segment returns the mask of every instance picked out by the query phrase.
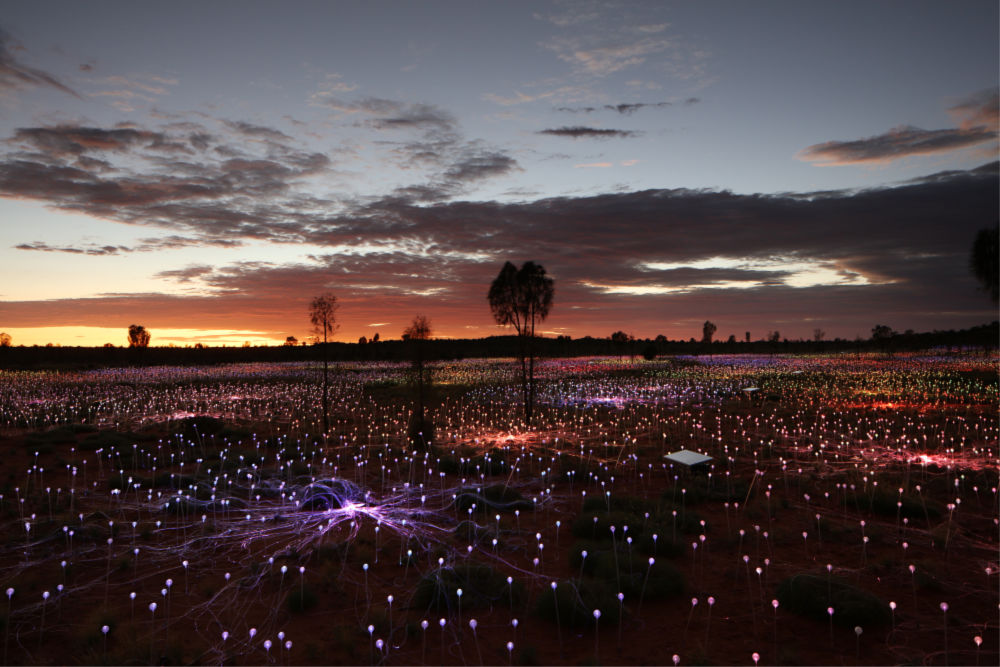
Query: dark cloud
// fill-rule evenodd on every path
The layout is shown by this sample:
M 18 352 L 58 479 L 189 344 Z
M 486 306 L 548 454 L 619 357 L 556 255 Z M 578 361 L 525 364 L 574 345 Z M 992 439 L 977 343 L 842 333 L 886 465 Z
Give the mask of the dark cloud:
M 537 134 L 565 137 L 576 139 L 581 138 L 597 138 L 601 139 L 616 138 L 628 138 L 638 136 L 640 133 L 633 131 L 618 129 L 606 129 L 581 126 L 564 126 L 564 127 L 540 130 Z
M 113 255 L 123 251 L 128 252 L 130 249 L 124 246 L 106 245 L 102 246 L 94 245 L 89 245 L 82 247 L 62 247 L 52 246 L 43 242 L 32 242 L 19 244 L 14 246 L 15 249 L 24 250 L 90 255 Z
M 916 127 L 904 126 L 891 130 L 884 134 L 852 141 L 831 141 L 809 146 L 797 155 L 802 160 L 832 166 L 865 163 L 888 162 L 908 156 L 948 152 L 996 140 L 997 130 L 984 127 L 976 127 L 968 129 L 957 128 L 937 130 L 924 130 Z
M 213 271 L 213 267 L 206 265 L 192 265 L 182 269 L 168 270 L 162 271 L 155 274 L 156 277 L 168 279 L 181 283 L 188 283 L 195 279 L 211 274 Z
M 409 129 L 414 128 L 424 130 L 453 131 L 457 123 L 454 117 L 448 112 L 433 105 L 421 103 L 408 103 L 383 98 L 368 97 L 352 102 L 347 102 L 333 98 L 325 100 L 321 104 L 343 113 L 352 114 L 360 113 L 370 117 L 363 124 L 374 129 Z
M 245 136 L 267 139 L 283 142 L 292 140 L 290 136 L 276 129 L 252 124 L 244 121 L 223 121 L 228 128 Z
M 974 94 L 956 104 L 948 110 L 952 117 L 957 120 L 961 129 L 968 130 L 975 128 L 991 128 L 996 129 L 1000 123 L 1000 88 L 994 87 Z
M 1000 95 L 997 88 L 991 88 L 972 95 L 949 109 L 949 113 L 958 121 L 958 127 L 938 130 L 927 130 L 910 126 L 901 126 L 881 135 L 850 141 L 830 141 L 810 146 L 799 152 L 798 159 L 826 166 L 888 162 L 908 156 L 949 152 L 987 143 L 996 143 L 998 136 L 997 128 L 1000 123 Z
M 473 335 L 493 332 L 482 292 L 504 261 L 540 260 L 557 280 L 556 325 L 591 332 L 621 328 L 621 322 L 634 322 L 638 333 L 670 330 L 673 321 L 711 317 L 725 333 L 730 322 L 738 334 L 767 317 L 771 327 L 812 318 L 829 331 L 884 315 L 894 328 L 942 328 L 977 323 L 991 316 L 967 270 L 968 249 L 977 230 L 995 223 L 999 198 L 997 163 L 971 170 L 939 173 L 911 182 L 866 190 L 749 195 L 709 190 L 664 189 L 509 202 L 455 200 L 470 181 L 507 174 L 518 166 L 512 157 L 489 147 L 465 142 L 424 143 L 437 175 L 380 199 L 326 201 L 299 191 L 296 180 L 330 167 L 328 157 L 272 141 L 223 144 L 200 127 L 159 128 L 119 127 L 94 133 L 94 128 L 61 126 L 20 132 L 0 160 L 0 195 L 40 201 L 51 206 L 125 223 L 161 228 L 165 234 L 130 246 L 23 242 L 23 250 L 101 255 L 203 244 L 231 246 L 252 241 L 308 244 L 315 257 L 292 266 L 251 263 L 181 269 L 160 274 L 161 279 L 198 287 L 202 296 L 119 295 L 88 299 L 4 303 L 5 320 L 18 327 L 39 321 L 105 325 L 108 313 L 128 312 L 155 326 L 230 328 L 233 319 L 262 330 L 285 331 L 302 314 L 308 295 L 333 288 L 360 321 L 388 321 L 389 313 L 430 312 L 438 320 L 486 327 Z M 157 151 L 152 144 L 184 141 L 195 155 Z M 398 143 L 403 160 L 417 145 Z M 190 140 L 192 134 L 205 134 L 198 149 Z
M 242 241 L 226 239 L 203 239 L 187 238 L 174 235 L 161 238 L 142 239 L 140 244 L 133 246 L 85 244 L 77 246 L 55 246 L 39 241 L 14 245 L 14 249 L 96 256 L 138 252 L 147 252 L 183 248 L 195 246 L 230 247 L 237 247 L 242 245 Z
M 462 182 L 474 181 L 506 174 L 517 168 L 517 161 L 504 153 L 495 152 L 491 153 L 483 153 L 469 156 L 451 165 L 445 174 L 447 178 Z
M 50 157 L 59 157 L 82 154 L 89 151 L 126 151 L 140 144 L 149 146 L 162 145 L 164 138 L 163 134 L 126 127 L 111 129 L 72 125 L 61 125 L 48 127 L 19 128 L 11 141 L 21 143 Z
M 79 98 L 77 93 L 52 75 L 42 70 L 30 67 L 20 62 L 11 51 L 16 48 L 12 43 L 11 36 L 0 27 L 0 92 L 7 90 L 17 90 L 32 87 L 45 87 L 57 90 Z
M 432 105 L 421 104 L 403 105 L 391 113 L 379 116 L 368 121 L 369 126 L 378 129 L 407 129 L 411 128 L 424 129 L 434 129 L 446 131 L 453 129 L 456 123 L 454 116 Z
M 567 107 L 558 107 L 555 109 L 556 111 L 573 113 L 592 113 L 598 110 L 598 107 L 591 106 L 577 107 Z
M 661 270 L 648 269 L 620 283 L 627 285 L 653 284 L 662 287 L 682 287 L 694 285 L 703 286 L 721 286 L 727 283 L 744 282 L 766 285 L 781 284 L 781 279 L 788 277 L 791 272 L 778 270 L 742 269 L 736 268 L 704 269 L 685 267 Z
M 653 103 L 630 103 L 608 104 L 597 107 L 592 106 L 576 107 L 559 107 L 555 109 L 558 111 L 576 113 L 592 113 L 599 110 L 607 110 L 616 112 L 625 115 L 630 115 L 644 108 L 662 108 L 672 106 L 671 102 L 664 101 Z
M 159 226 L 213 243 L 216 239 L 263 238 L 296 240 L 298 210 L 313 210 L 323 202 L 294 192 L 297 180 L 328 170 L 332 162 L 325 154 L 300 150 L 289 143 L 276 141 L 280 135 L 261 131 L 255 126 L 247 130 L 267 138 L 262 142 L 224 144 L 196 123 L 181 123 L 154 131 L 139 126 L 122 124 L 110 129 L 78 125 L 67 125 L 20 128 L 6 143 L 14 149 L 0 157 L 0 195 L 35 199 L 53 206 L 131 224 Z

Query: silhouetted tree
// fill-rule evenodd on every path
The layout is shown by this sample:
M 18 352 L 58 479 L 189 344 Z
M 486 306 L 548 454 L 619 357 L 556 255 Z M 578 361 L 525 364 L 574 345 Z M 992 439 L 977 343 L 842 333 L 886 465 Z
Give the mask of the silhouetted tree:
M 629 335 L 624 332 L 619 330 L 611 334 L 610 339 L 613 345 L 613 347 L 617 352 L 619 359 L 621 359 L 624 353 L 625 348 L 628 344 L 629 340 Z
M 512 263 L 506 262 L 497 277 L 492 283 L 488 293 L 488 299 L 495 321 L 502 326 L 512 325 L 517 333 L 519 344 L 519 357 L 522 373 L 522 387 L 525 409 L 525 421 L 530 426 L 532 415 L 535 391 L 533 342 L 536 324 L 546 319 L 553 303 L 554 283 L 541 265 L 528 261 L 519 269 Z
M 987 292 L 994 303 L 1000 302 L 1000 261 L 998 257 L 1000 241 L 1000 225 L 991 229 L 987 228 L 979 230 L 974 240 L 970 255 L 970 268 L 974 276 L 980 283 L 983 290 Z
M 317 336 L 321 336 L 323 345 L 323 398 L 322 402 L 323 414 L 323 434 L 327 433 L 329 429 L 328 418 L 328 363 L 329 359 L 328 342 L 328 336 L 333 334 L 338 327 L 336 320 L 336 313 L 339 308 L 336 296 L 331 293 L 327 293 L 316 297 L 312 301 L 309 308 L 310 320 Z
M 781 340 L 781 336 L 779 331 L 775 331 L 768 334 L 768 341 L 772 343 L 779 343 Z
M 402 338 L 409 343 L 410 348 L 414 383 L 417 391 L 417 407 L 408 429 L 410 440 L 417 448 L 424 448 L 433 438 L 433 426 L 425 418 L 425 387 L 430 385 L 431 379 L 425 364 L 425 341 L 431 337 L 432 331 L 430 320 L 425 315 L 417 315 L 403 332 Z
M 872 340 L 878 342 L 890 338 L 894 335 L 894 331 L 888 326 L 879 324 L 872 328 Z
M 888 353 L 891 340 L 896 333 L 888 326 L 880 324 L 872 328 L 872 339 L 884 352 Z
M 364 345 L 368 343 L 368 342 L 367 338 L 363 335 L 359 338 L 358 343 L 360 345 Z
M 288 336 L 285 340 L 284 345 L 287 346 L 294 346 L 298 344 L 298 340 L 293 336 Z
M 5 331 L 0 334 L 0 347 L 11 347 L 12 341 L 12 337 L 8 334 Z
M 706 321 L 703 325 L 703 343 L 711 344 L 714 335 L 717 329 L 716 325 L 710 321 Z
M 825 338 L 826 332 L 819 328 L 815 328 L 813 334 L 813 338 L 814 342 L 820 342 Z
M 147 348 L 149 345 L 151 336 L 144 326 L 133 324 L 128 327 L 128 339 L 130 348 Z
M 377 331 L 373 336 L 371 340 L 371 342 L 376 343 L 374 342 L 379 342 L 380 338 L 379 334 Z
M 748 331 L 746 331 L 745 334 L 745 340 L 748 344 L 751 340 L 751 333 Z

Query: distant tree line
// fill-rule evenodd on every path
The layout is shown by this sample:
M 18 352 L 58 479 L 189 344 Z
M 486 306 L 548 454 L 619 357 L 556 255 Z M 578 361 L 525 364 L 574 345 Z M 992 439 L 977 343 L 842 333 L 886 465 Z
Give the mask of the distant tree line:
M 655 357 L 679 355 L 868 352 L 883 352 L 886 344 L 895 352 L 935 349 L 945 350 L 963 348 L 996 349 L 1000 338 L 1000 324 L 995 322 L 967 329 L 925 332 L 892 332 L 887 339 L 860 338 L 856 339 L 789 340 L 780 337 L 776 340 L 738 340 L 712 341 L 710 351 L 704 342 L 696 339 L 671 340 L 664 337 L 613 341 L 609 338 L 583 337 L 536 338 L 533 343 L 537 356 L 544 358 L 590 356 L 645 356 L 648 347 Z M 221 347 L 186 348 L 176 347 L 148 347 L 140 354 L 126 347 L 70 347 L 14 346 L 0 349 L 0 368 L 42 368 L 60 369 L 141 365 L 186 365 L 249 362 L 322 361 L 326 351 L 330 362 L 378 360 L 412 362 L 413 352 L 408 340 L 382 340 L 365 344 L 336 342 L 295 346 Z M 422 342 L 421 353 L 425 362 L 471 358 L 517 358 L 522 341 L 516 336 L 493 336 L 479 339 L 429 339 Z

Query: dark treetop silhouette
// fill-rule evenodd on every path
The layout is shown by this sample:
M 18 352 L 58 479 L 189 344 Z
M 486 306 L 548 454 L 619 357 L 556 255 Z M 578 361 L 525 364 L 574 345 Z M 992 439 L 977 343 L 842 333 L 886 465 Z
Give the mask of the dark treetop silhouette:
M 994 303 L 1000 302 L 1000 225 L 991 229 L 987 228 L 981 229 L 976 235 L 970 255 L 970 269 L 983 288 L 987 292 Z
M 545 320 L 552 306 L 554 293 L 554 283 L 541 265 L 528 260 L 519 270 L 510 261 L 505 264 L 489 289 L 488 299 L 495 321 L 502 326 L 513 326 L 518 336 L 522 383 L 526 423 L 530 426 L 535 394 L 534 369 L 534 353 L 532 342 L 535 336 L 535 324 Z
M 710 344 L 712 343 L 713 337 L 717 330 L 717 326 L 711 321 L 706 321 L 703 326 L 703 342 Z
M 413 367 L 413 377 L 417 394 L 417 406 L 409 426 L 409 437 L 414 445 L 421 448 L 425 447 L 433 437 L 433 425 L 425 420 L 425 387 L 430 384 L 429 370 L 425 363 L 425 347 L 424 342 L 431 338 L 432 330 L 429 318 L 423 315 L 417 315 L 402 334 L 403 341 L 408 341 Z
M 310 304 L 310 320 L 318 337 L 322 335 L 323 349 L 323 434 L 328 433 L 328 362 L 329 358 L 328 345 L 328 336 L 333 334 L 337 330 L 336 313 L 339 307 L 336 296 L 330 293 L 315 297 Z
M 151 336 L 148 330 L 146 330 L 144 326 L 133 324 L 128 327 L 128 335 L 129 347 L 138 348 L 147 348 L 149 345 Z

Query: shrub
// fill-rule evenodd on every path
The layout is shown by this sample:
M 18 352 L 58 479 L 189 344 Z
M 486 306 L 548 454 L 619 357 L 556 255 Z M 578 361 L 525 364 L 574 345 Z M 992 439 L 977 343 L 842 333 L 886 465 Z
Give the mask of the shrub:
M 593 627 L 594 623 L 593 610 L 600 609 L 602 613 L 601 620 L 605 622 L 614 623 L 619 619 L 619 603 L 614 583 L 597 580 L 585 580 L 579 583 L 568 581 L 559 582 L 555 590 L 547 586 L 539 595 L 534 609 L 538 616 L 553 623 L 558 622 L 562 627 L 577 628 Z
M 513 488 L 500 484 L 496 484 L 480 489 L 464 489 L 457 494 L 456 499 L 457 508 L 461 511 L 469 510 L 475 503 L 477 512 L 494 511 L 504 511 L 511 512 L 515 510 L 530 511 L 534 509 L 534 503 L 523 496 Z
M 181 433 L 185 439 L 192 441 L 197 441 L 201 438 L 208 436 L 219 434 L 226 426 L 224 421 L 218 418 L 209 416 L 193 416 L 180 421 L 176 428 Z
M 434 441 L 435 429 L 433 422 L 425 417 L 422 421 L 414 414 L 410 419 L 407 426 L 407 439 L 415 450 L 422 451 L 427 450 Z
M 570 548 L 570 566 L 573 571 L 579 573 L 582 565 L 584 574 L 600 582 L 604 586 L 614 588 L 614 592 L 624 592 L 629 599 L 638 599 L 645 587 L 644 599 L 660 599 L 680 594 L 686 589 L 683 575 L 668 563 L 658 557 L 650 569 L 647 557 L 634 552 L 630 555 L 625 547 L 619 544 L 617 558 L 611 549 L 609 543 L 597 542 L 579 541 Z M 582 550 L 588 550 L 588 555 L 585 561 L 582 557 Z
M 293 589 L 288 598 L 288 604 L 289 610 L 293 613 L 297 613 L 306 611 L 314 607 L 318 601 L 316 594 L 307 586 L 302 587 L 297 587 Z
M 494 528 L 479 525 L 473 521 L 468 520 L 464 520 L 457 525 L 453 532 L 454 537 L 464 543 L 480 543 L 488 545 L 492 548 L 492 539 L 499 538 Z
M 131 455 L 131 445 L 142 439 L 139 435 L 128 432 L 120 432 L 112 430 L 104 430 L 89 435 L 83 438 L 79 445 L 79 449 L 83 451 L 94 451 L 100 449 L 116 448 Z
M 837 578 L 829 578 L 823 575 L 801 573 L 787 578 L 780 583 L 777 590 L 777 598 L 783 607 L 801 615 L 821 620 L 828 619 L 827 607 L 833 607 L 834 611 L 833 621 L 839 625 L 850 627 L 859 626 L 866 628 L 888 624 L 891 618 L 891 614 L 888 604 L 876 596 Z
M 458 599 L 457 590 L 463 589 L 462 607 L 472 609 L 506 601 L 511 594 L 511 587 L 507 582 L 507 577 L 490 566 L 480 562 L 470 561 L 451 567 L 442 567 L 427 574 L 418 582 L 413 597 L 413 606 L 422 609 L 431 609 L 437 611 L 444 611 L 457 606 Z M 513 599 L 516 604 L 523 596 L 523 586 L 515 580 L 513 586 Z
M 941 516 L 943 511 L 941 504 L 932 499 L 922 499 L 908 495 L 900 495 L 897 491 L 880 487 L 871 495 L 861 492 L 855 494 L 854 501 L 856 507 L 860 510 L 865 510 L 884 517 L 895 517 L 898 511 L 900 517 L 905 517 L 911 519 L 937 518 Z M 897 506 L 897 502 L 901 502 L 901 506 Z

